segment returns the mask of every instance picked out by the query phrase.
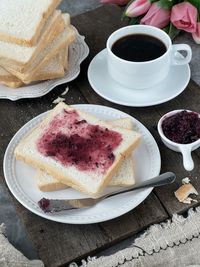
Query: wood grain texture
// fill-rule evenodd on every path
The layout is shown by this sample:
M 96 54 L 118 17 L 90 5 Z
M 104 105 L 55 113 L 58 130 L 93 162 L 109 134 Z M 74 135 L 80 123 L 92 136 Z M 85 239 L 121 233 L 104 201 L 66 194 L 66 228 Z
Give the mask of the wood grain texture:
M 41 218 L 25 209 L 14 199 L 18 212 L 22 218 L 28 232 L 31 240 L 35 246 L 37 252 L 39 256 L 44 262 L 46 266 L 51 267 L 59 266 L 67 264 L 73 261 L 77 261 L 86 257 L 89 255 L 95 255 L 95 253 L 116 243 L 144 229 L 151 224 L 163 221 L 168 217 L 156 196 L 152 193 L 142 204 L 132 211 L 120 217 L 103 223 L 83 225 L 74 225 L 57 223 Z
M 91 225 L 76 225 L 62 224 L 49 221 L 39 217 L 31 213 L 22 206 L 13 198 L 17 210 L 26 227 L 28 233 L 41 259 L 45 262 L 46 266 L 59 266 L 85 257 L 94 254 L 98 251 L 141 231 L 151 224 L 161 222 L 168 217 L 167 211 L 170 214 L 176 212 L 182 213 L 190 207 L 187 205 L 178 203 L 173 194 L 180 184 L 182 178 L 188 175 L 193 177 L 192 181 L 199 192 L 200 190 L 200 181 L 194 177 L 199 177 L 199 173 L 200 155 L 198 150 L 193 153 L 196 167 L 194 171 L 190 174 L 184 171 L 180 155 L 169 150 L 162 144 L 157 132 L 156 127 L 158 121 L 161 115 L 171 110 L 179 108 L 185 108 L 200 111 L 199 101 L 200 97 L 200 92 L 198 86 L 191 82 L 187 89 L 180 96 L 173 100 L 164 104 L 153 107 L 143 108 L 131 108 L 114 104 L 101 98 L 93 91 L 88 82 L 87 77 L 87 67 L 92 58 L 101 50 L 105 47 L 105 43 L 109 35 L 124 24 L 121 20 L 121 10 L 113 6 L 105 6 L 98 9 L 73 18 L 72 22 L 78 29 L 80 33 L 86 36 L 86 41 L 90 48 L 90 54 L 86 61 L 81 65 L 81 73 L 78 78 L 69 84 L 70 90 L 66 96 L 66 104 L 88 103 L 104 105 L 116 108 L 130 114 L 142 122 L 150 131 L 157 141 L 160 148 L 162 160 L 162 171 L 174 171 L 178 178 L 176 183 L 156 190 L 140 205 L 134 210 L 120 217 L 110 221 Z M 52 92 L 45 96 L 37 99 L 27 99 L 14 102 L 5 100 L 1 100 L 0 105 L 0 114 L 1 122 L 0 129 L 1 135 L 0 158 L 1 164 L 6 147 L 10 140 L 17 130 L 33 117 L 53 107 L 52 101 L 58 97 L 64 90 L 66 85 L 56 87 Z M 2 168 L 0 168 L 0 178 L 3 173 Z
M 150 224 L 162 221 L 168 216 L 156 196 L 152 193 L 144 203 L 134 210 L 116 219 L 104 223 L 89 225 L 70 225 L 57 223 L 48 221 L 33 214 L 27 210 L 22 206 L 13 198 L 12 199 L 22 220 L 25 225 L 30 238 L 33 243 L 40 258 L 44 261 L 46 266 L 59 266 L 95 253 L 96 252 L 138 232 L 145 228 Z M 5 149 L 13 135 L 28 121 L 39 114 L 53 107 L 52 101 L 58 97 L 62 93 L 66 86 L 64 85 L 56 88 L 46 96 L 36 99 L 27 99 L 14 102 L 3 100 L 1 102 L 0 116 L 1 120 L 1 130 L 2 140 L 0 150 L 0 160 L 2 162 Z M 94 36 L 92 31 L 90 31 L 90 26 L 94 20 L 100 27 L 113 29 L 110 20 L 111 15 L 116 22 L 120 21 L 121 14 L 118 9 L 107 7 L 86 14 L 76 18 L 84 28 L 80 28 L 80 32 L 85 35 L 90 35 L 89 42 L 91 49 L 91 54 L 93 55 L 104 46 L 104 42 L 107 37 L 107 33 Z M 82 71 L 78 85 L 75 81 L 69 84 L 70 89 L 66 96 L 66 103 L 70 104 L 85 103 L 94 103 L 105 104 L 101 99 L 95 101 L 96 96 L 90 94 L 93 99 L 87 98 L 79 91 L 81 86 L 82 90 L 91 90 L 86 77 L 87 66 L 88 62 L 81 65 Z M 99 48 L 92 45 L 92 37 L 99 44 Z M 100 18 L 104 16 L 104 23 Z M 0 173 L 4 173 L 1 168 Z M 129 109 L 125 109 L 127 113 Z
M 181 183 L 182 178 L 189 176 L 196 189 L 200 192 L 200 149 L 192 153 L 195 164 L 195 169 L 191 172 L 184 171 L 181 154 L 172 151 L 165 147 L 161 141 L 157 131 L 157 124 L 160 117 L 171 110 L 180 109 L 188 109 L 200 112 L 200 107 L 199 103 L 200 95 L 200 87 L 192 81 L 190 83 L 184 92 L 174 99 L 166 103 L 151 107 L 139 108 L 132 108 L 114 104 L 97 95 L 88 84 L 88 81 L 84 78 L 87 74 L 87 67 L 94 56 L 100 51 L 105 48 L 107 38 L 108 38 L 111 33 L 123 25 L 123 24 L 119 19 L 121 12 L 120 8 L 108 7 L 104 7 L 92 12 L 89 17 L 85 14 L 74 19 L 73 22 L 80 30 L 80 31 L 85 33 L 88 44 L 92 46 L 91 52 L 87 60 L 84 64 L 85 66 L 83 71 L 76 81 L 78 86 L 86 99 L 91 103 L 104 105 L 116 108 L 125 112 L 131 115 L 143 123 L 150 131 L 155 138 L 159 146 L 162 160 L 162 172 L 169 171 L 174 171 L 178 178 L 174 184 L 154 190 L 156 194 L 169 214 L 178 213 L 184 213 L 190 207 L 197 206 L 200 202 L 200 198 L 197 197 L 198 202 L 190 205 L 179 203 L 174 195 L 174 191 L 177 190 Z M 98 23 L 91 23 L 98 16 Z M 98 36 L 103 36 L 100 43 Z M 87 30 L 88 24 L 90 23 L 89 32 Z M 87 23 L 82 23 L 83 21 L 87 21 Z M 102 25 L 108 25 L 105 27 Z

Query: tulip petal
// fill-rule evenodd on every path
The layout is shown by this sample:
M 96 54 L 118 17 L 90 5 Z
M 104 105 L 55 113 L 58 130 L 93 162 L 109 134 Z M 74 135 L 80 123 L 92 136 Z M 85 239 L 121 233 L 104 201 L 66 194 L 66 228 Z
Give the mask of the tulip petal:
M 197 14 L 197 10 L 193 5 L 188 2 L 183 2 L 179 4 L 173 6 L 171 16 L 171 21 L 176 28 L 189 32 L 195 32 L 196 30 Z
M 194 40 L 197 44 L 200 44 L 200 22 L 198 22 L 196 26 L 196 32 L 191 34 L 193 35 L 192 36 Z
M 170 20 L 170 10 L 164 9 L 158 6 L 157 3 L 153 3 L 150 8 L 146 15 L 141 19 L 140 23 L 143 24 L 154 26 L 162 29 L 163 28 L 167 26 Z
M 125 12 L 126 16 L 131 17 L 135 17 L 145 14 L 149 9 L 151 5 L 150 1 L 148 0 L 136 0 L 132 2 L 127 8 Z

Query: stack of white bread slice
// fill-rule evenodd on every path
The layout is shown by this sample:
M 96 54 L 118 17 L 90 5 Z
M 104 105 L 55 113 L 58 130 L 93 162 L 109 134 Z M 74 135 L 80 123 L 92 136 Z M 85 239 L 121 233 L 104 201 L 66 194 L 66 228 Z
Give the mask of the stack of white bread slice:
M 0 17 L 0 82 L 10 87 L 16 88 L 33 82 L 63 77 L 68 66 L 68 46 L 75 40 L 76 34 L 75 30 L 70 24 L 70 17 L 68 13 L 62 14 L 60 10 L 56 10 L 56 8 L 61 0 L 15 0 L 14 2 L 11 0 L 2 0 L 0 3 L 1 16 Z
M 70 187 L 87 194 L 93 197 L 97 197 L 102 190 L 108 185 L 115 186 L 129 186 L 134 185 L 135 181 L 133 160 L 132 155 L 133 150 L 136 149 L 140 141 L 140 134 L 132 130 L 132 121 L 129 117 L 109 122 L 103 121 L 92 115 L 74 108 L 63 103 L 59 103 L 43 120 L 39 125 L 18 144 L 14 152 L 17 160 L 22 160 L 26 163 L 37 169 L 36 176 L 38 188 L 43 191 L 61 190 Z

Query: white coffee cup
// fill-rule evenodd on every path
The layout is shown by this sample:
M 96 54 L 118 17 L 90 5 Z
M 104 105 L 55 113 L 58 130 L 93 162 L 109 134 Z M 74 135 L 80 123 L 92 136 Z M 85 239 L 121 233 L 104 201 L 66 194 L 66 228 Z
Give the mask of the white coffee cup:
M 186 44 L 179 44 L 173 45 L 169 36 L 163 31 L 155 27 L 144 25 L 134 25 L 121 28 L 111 34 L 107 41 L 106 48 L 107 46 L 107 59 L 108 71 L 111 77 L 117 82 L 123 86 L 127 88 L 136 89 L 142 89 L 151 87 L 159 83 L 165 79 L 172 65 L 183 65 L 189 63 L 192 57 L 192 52 L 190 47 Z M 146 61 L 142 62 L 135 62 L 122 59 L 114 54 L 112 51 L 112 47 L 114 43 L 118 40 L 123 37 L 132 34 L 146 34 L 154 37 L 158 39 L 164 43 L 167 49 L 165 53 L 161 56 L 153 60 Z M 180 57 L 179 51 L 186 51 L 186 57 Z

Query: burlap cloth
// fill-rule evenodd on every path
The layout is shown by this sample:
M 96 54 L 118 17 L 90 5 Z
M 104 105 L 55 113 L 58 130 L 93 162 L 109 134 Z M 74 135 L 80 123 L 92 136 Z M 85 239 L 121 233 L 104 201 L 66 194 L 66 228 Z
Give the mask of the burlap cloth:
M 136 239 L 132 246 L 116 253 L 110 256 L 102 257 L 97 259 L 94 257 L 87 260 L 88 261 L 83 260 L 81 266 L 88 267 L 139 267 L 179 267 L 200 266 L 200 206 L 194 211 L 193 209 L 189 210 L 187 218 L 182 216 L 174 215 L 172 219 L 164 223 L 154 225 L 145 231 L 140 237 Z M 72 263 L 68 266 L 73 267 L 79 266 L 76 263 Z
M 82 260 L 82 267 L 140 267 L 160 267 L 158 266 L 167 267 L 200 267 L 200 206 L 196 210 L 190 209 L 186 219 L 182 216 L 174 215 L 172 219 L 160 224 L 153 225 L 148 229 L 138 238 L 134 242 L 131 247 L 122 250 L 110 256 L 102 257 L 97 259 L 94 257 L 87 260 Z M 44 264 L 39 260 L 34 260 L 30 261 L 20 252 L 13 247 L 6 238 L 6 233 L 4 225 L 0 225 L 0 267 L 44 267 Z M 69 267 L 77 267 L 77 263 L 71 263 Z

